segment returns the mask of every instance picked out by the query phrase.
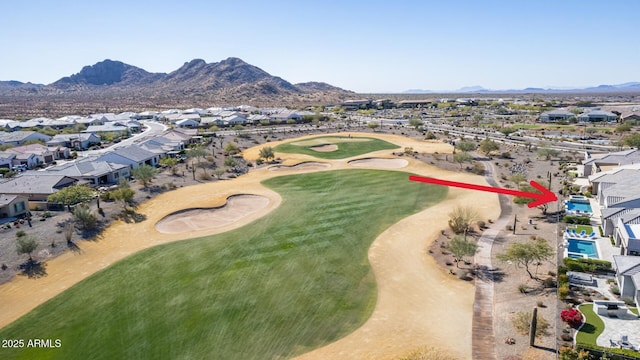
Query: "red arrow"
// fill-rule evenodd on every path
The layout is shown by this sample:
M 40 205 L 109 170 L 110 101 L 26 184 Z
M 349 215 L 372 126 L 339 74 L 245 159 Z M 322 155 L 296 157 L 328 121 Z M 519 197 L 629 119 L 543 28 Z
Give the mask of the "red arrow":
M 504 188 L 499 188 L 451 181 L 425 177 L 417 176 L 410 176 L 408 180 L 419 182 L 448 186 L 463 188 L 509 195 L 536 199 L 528 204 L 528 207 L 531 208 L 542 205 L 549 202 L 553 202 L 558 200 L 557 196 L 549 190 L 535 181 L 530 181 L 530 185 L 543 193 L 534 193 L 508 189 Z

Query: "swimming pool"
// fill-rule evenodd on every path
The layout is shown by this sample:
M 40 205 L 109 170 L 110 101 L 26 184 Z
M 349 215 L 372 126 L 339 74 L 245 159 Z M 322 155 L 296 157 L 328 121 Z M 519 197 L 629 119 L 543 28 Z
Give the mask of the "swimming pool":
M 577 212 L 575 211 L 592 213 L 592 209 L 589 203 L 583 203 L 579 202 L 567 201 L 566 204 L 566 208 L 568 211 Z
M 598 259 L 600 257 L 598 255 L 597 246 L 595 241 L 569 238 L 568 240 L 567 256 L 573 258 L 585 257 Z

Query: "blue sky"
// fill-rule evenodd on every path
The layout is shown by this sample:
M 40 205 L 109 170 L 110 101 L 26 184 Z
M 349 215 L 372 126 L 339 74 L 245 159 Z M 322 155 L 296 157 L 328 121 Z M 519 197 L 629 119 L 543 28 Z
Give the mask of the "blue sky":
M 104 59 L 118 60 L 154 72 L 171 72 L 195 57 L 214 62 L 234 56 L 290 82 L 320 81 L 358 92 L 399 92 L 410 89 L 453 90 L 466 86 L 480 85 L 491 90 L 531 87 L 578 87 L 640 81 L 638 22 L 640 0 L 485 1 L 312 1 L 203 1 L 193 0 L 171 1 L 45 1 L 0 1 L 0 79 L 50 83 Z

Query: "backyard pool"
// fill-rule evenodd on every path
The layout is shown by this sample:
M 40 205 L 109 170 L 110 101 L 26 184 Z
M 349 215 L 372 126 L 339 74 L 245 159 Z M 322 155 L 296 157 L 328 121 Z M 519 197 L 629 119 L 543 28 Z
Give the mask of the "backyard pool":
M 583 203 L 570 201 L 566 201 L 566 209 L 569 211 L 575 212 L 579 212 L 592 213 L 592 209 L 589 203 Z
M 597 259 L 599 258 L 597 248 L 596 242 L 591 240 L 575 239 L 570 238 L 566 241 L 568 241 L 567 253 L 567 257 L 574 258 L 592 258 Z

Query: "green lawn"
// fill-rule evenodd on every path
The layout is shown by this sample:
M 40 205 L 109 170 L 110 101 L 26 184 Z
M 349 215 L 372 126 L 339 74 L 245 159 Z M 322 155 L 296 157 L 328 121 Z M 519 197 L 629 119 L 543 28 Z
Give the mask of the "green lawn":
M 590 235 L 594 230 L 593 226 L 583 225 L 575 225 L 576 233 L 580 234 L 583 230 L 585 231 L 587 235 Z
M 597 346 L 596 341 L 599 335 L 603 332 L 604 328 L 604 323 L 600 318 L 593 310 L 593 304 L 589 303 L 578 306 L 579 310 L 583 313 L 586 318 L 586 322 L 579 331 L 576 336 L 576 342 L 586 344 L 586 345 Z
M 223 234 L 158 246 L 133 255 L 94 275 L 49 301 L 0 331 L 0 339 L 61 339 L 62 347 L 58 349 L 0 349 L 0 359 L 263 359 L 288 358 L 339 339 L 359 327 L 370 315 L 376 303 L 376 285 L 367 258 L 368 247 L 378 234 L 402 218 L 441 201 L 446 195 L 447 188 L 410 182 L 405 172 L 365 170 L 343 170 L 277 177 L 264 182 L 283 196 L 282 205 L 269 215 L 237 230 Z
M 324 159 L 341 159 L 369 153 L 374 151 L 400 148 L 398 146 L 382 140 L 371 138 L 352 138 L 331 136 L 333 137 L 318 137 L 300 141 L 294 141 L 278 145 L 273 150 L 277 152 L 305 154 Z M 338 146 L 338 150 L 329 152 L 321 152 L 313 150 L 312 147 L 323 144 L 334 144 Z

